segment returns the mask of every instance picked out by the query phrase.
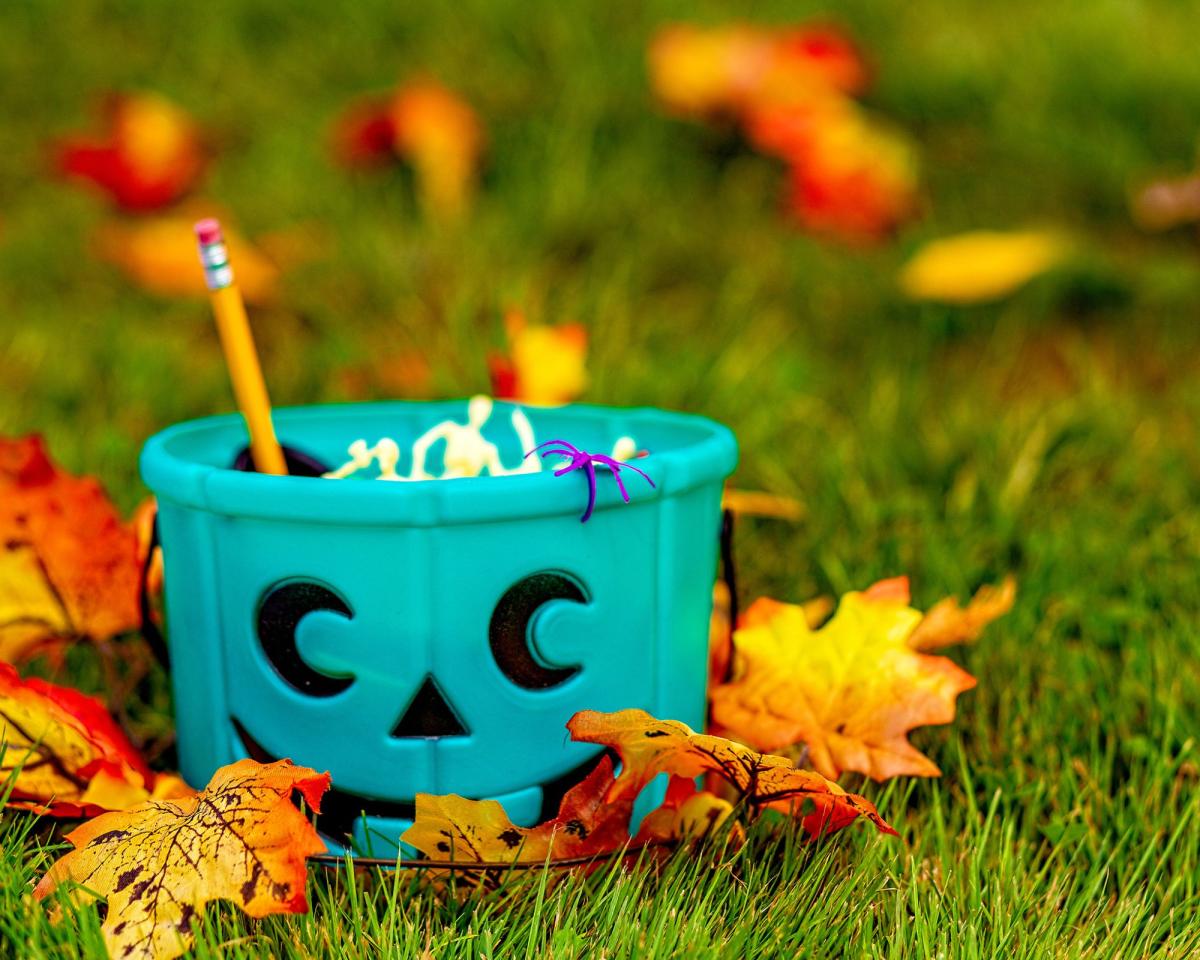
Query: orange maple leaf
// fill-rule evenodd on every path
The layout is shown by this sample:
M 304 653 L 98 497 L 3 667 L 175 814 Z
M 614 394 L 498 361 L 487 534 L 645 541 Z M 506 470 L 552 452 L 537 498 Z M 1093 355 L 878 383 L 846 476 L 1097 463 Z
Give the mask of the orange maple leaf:
M 77 691 L 34 678 L 22 681 L 11 664 L 0 664 L 0 775 L 14 776 L 8 806 L 54 816 L 79 817 L 132 806 L 153 797 L 175 797 L 192 792 L 177 776 L 153 774 L 100 702 Z
M 140 554 L 137 535 L 131 525 L 124 524 L 96 481 L 69 475 L 52 463 L 39 436 L 0 440 L 0 661 L 16 661 L 48 643 L 84 637 L 101 641 L 138 627 L 140 620 L 138 604 Z
M 867 799 L 849 793 L 815 772 L 798 769 L 787 758 L 765 755 L 720 737 L 698 734 L 677 721 L 660 721 L 644 711 L 633 709 L 610 713 L 580 711 L 567 724 L 573 740 L 614 747 L 621 761 L 621 773 L 615 776 L 611 758 L 605 755 L 587 778 L 566 793 L 556 817 L 530 829 L 514 825 L 498 802 L 470 800 L 456 795 L 437 796 L 417 794 L 415 822 L 401 839 L 433 859 L 476 868 L 475 879 L 494 885 L 503 874 L 488 868 L 594 858 L 590 866 L 609 853 L 672 845 L 706 836 L 726 822 L 739 803 L 756 814 L 771 809 L 797 819 L 810 838 L 839 830 L 862 815 L 884 833 L 895 833 Z M 672 777 L 664 804 L 646 816 L 637 837 L 630 839 L 629 828 L 635 799 L 649 781 L 662 772 Z M 737 804 L 695 788 L 694 779 L 712 773 L 733 788 Z M 729 836 L 741 837 L 736 826 Z
M 909 607 L 907 580 L 901 578 L 881 583 L 867 592 L 845 594 L 834 615 L 822 628 L 813 631 L 802 607 L 767 600 L 734 634 L 735 660 L 732 681 L 717 686 L 711 693 L 713 721 L 734 736 L 767 751 L 803 744 L 814 769 L 834 779 L 844 770 L 859 771 L 879 780 L 899 775 L 938 776 L 938 767 L 908 742 L 907 733 L 920 725 L 949 723 L 954 717 L 956 696 L 975 685 L 975 679 L 947 658 L 918 653 L 920 612 Z M 982 629 L 985 616 L 997 616 L 1006 608 L 986 594 L 987 606 L 973 604 L 951 628 L 948 608 L 943 608 L 924 642 L 941 641 L 955 633 Z
M 150 801 L 123 812 L 103 814 L 75 829 L 65 837 L 76 848 L 59 859 L 40 881 L 33 894 L 41 900 L 69 880 L 68 896 L 84 904 L 97 894 L 108 902 L 102 932 L 110 955 L 125 960 L 170 960 L 189 948 L 196 919 L 208 900 L 229 900 L 252 917 L 307 911 L 305 858 L 325 850 L 325 844 L 291 798 L 295 790 L 314 811 L 331 782 L 329 776 L 284 760 L 268 764 L 246 759 L 219 769 L 202 794 L 176 801 Z
M 509 348 L 508 357 L 494 355 L 489 359 L 493 394 L 499 398 L 539 405 L 553 405 L 567 403 L 577 398 L 587 386 L 586 360 L 587 348 L 587 331 L 581 324 L 564 324 L 553 326 L 528 324 L 523 313 L 512 309 L 505 317 L 505 327 Z
M 106 194 L 122 208 L 133 211 L 153 210 L 169 204 L 187 192 L 199 178 L 205 165 L 206 158 L 196 126 L 183 110 L 159 94 L 144 93 L 108 96 L 104 106 L 105 132 L 99 137 L 75 137 L 64 139 L 55 148 L 57 166 L 62 174 L 87 180 Z
M 726 738 L 697 733 L 681 722 L 656 719 L 643 710 L 632 709 L 609 713 L 581 710 L 567 724 L 575 741 L 597 743 L 615 749 L 621 759 L 621 772 L 608 791 L 606 802 L 614 803 L 635 797 L 648 782 L 661 773 L 690 779 L 714 773 L 735 790 L 739 801 L 756 814 L 768 809 L 796 818 L 810 838 L 842 829 L 861 816 L 886 833 L 895 833 L 866 798 L 847 792 L 819 773 L 798 768 L 787 758 L 762 753 Z

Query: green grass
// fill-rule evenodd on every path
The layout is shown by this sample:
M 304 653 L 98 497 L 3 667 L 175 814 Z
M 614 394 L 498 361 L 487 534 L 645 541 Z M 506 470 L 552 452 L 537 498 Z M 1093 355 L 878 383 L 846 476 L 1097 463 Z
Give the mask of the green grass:
M 802 523 L 745 522 L 737 545 L 745 594 L 801 599 L 908 572 L 920 606 L 1015 571 L 1021 583 L 1017 607 L 974 647 L 952 654 L 980 679 L 952 724 L 913 736 L 945 771 L 940 781 L 848 785 L 867 793 L 902 834 L 898 841 L 853 828 L 817 849 L 761 833 L 735 857 L 678 858 L 662 873 L 613 870 L 546 890 L 541 876 L 517 878 L 500 896 L 457 904 L 382 873 L 314 872 L 311 915 L 250 923 L 228 910 L 209 911 L 198 956 L 506 956 L 1185 957 L 1200 951 L 1200 509 L 1195 496 L 1200 475 L 1200 261 L 1194 236 L 1145 237 L 1128 222 L 1126 192 L 1144 176 L 1193 164 L 1200 117 L 1200 68 L 1191 7 L 1169 2 L 957 4 L 907 0 L 836 5 L 878 65 L 870 102 L 920 143 L 926 216 L 879 250 L 847 253 L 793 233 L 776 216 L 777 169 L 747 152 L 713 152 L 711 134 L 656 113 L 646 89 L 642 50 L 657 24 L 673 19 L 729 20 L 740 7 L 659 2 L 639 5 L 465 0 L 457 4 L 25 3 L 0 8 L 0 433 L 42 431 L 67 467 L 98 474 L 126 509 L 144 496 L 134 468 L 140 442 L 161 425 L 229 407 L 228 387 L 205 304 L 149 299 L 87 254 L 102 205 L 41 175 L 42 142 L 86 121 L 87 94 L 111 87 L 154 87 L 178 98 L 214 130 L 220 153 L 208 186 L 252 236 L 301 224 L 323 225 L 321 257 L 289 277 L 282 304 L 256 316 L 269 378 L 279 403 L 346 399 L 341 370 L 414 349 L 429 356 L 436 394 L 460 395 L 486 388 L 485 348 L 501 344 L 503 308 L 521 303 L 535 319 L 583 321 L 592 335 L 590 400 L 694 409 L 732 425 L 744 449 L 739 483 L 797 496 L 806 508 Z M 484 189 L 472 217 L 458 229 L 423 223 L 402 172 L 347 178 L 326 159 L 326 126 L 347 98 L 426 70 L 466 93 L 486 119 L 492 148 Z M 1001 304 L 964 311 L 906 304 L 895 294 L 894 270 L 922 239 L 957 229 L 1063 223 L 1083 242 L 1077 263 Z M 53 928 L 28 895 L 60 835 L 12 812 L 0 821 L 0 943 L 12 957 L 101 956 L 97 924 L 90 912 Z M 752 4 L 754 18 L 771 22 L 833 9 L 782 2 Z M 81 651 L 62 679 L 98 690 L 96 665 Z M 149 731 L 167 716 L 159 695 L 134 711 Z

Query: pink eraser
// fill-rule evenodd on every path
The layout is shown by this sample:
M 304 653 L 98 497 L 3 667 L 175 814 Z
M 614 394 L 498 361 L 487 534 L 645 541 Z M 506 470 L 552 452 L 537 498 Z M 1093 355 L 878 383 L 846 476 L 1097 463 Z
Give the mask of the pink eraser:
M 204 246 L 222 242 L 222 231 L 218 220 L 214 218 L 207 218 L 194 223 L 194 230 L 199 243 Z

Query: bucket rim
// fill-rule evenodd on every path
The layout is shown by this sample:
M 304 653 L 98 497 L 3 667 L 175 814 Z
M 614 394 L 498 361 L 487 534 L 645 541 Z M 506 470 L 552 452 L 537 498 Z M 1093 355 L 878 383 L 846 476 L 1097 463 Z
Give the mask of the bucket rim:
M 179 422 L 147 439 L 139 463 L 146 486 L 162 501 L 225 516 L 312 524 L 426 526 L 579 515 L 586 499 L 586 481 L 581 472 L 555 477 L 550 470 L 529 474 L 398 483 L 326 480 L 309 477 L 280 477 L 240 471 L 182 454 L 180 447 L 228 440 L 230 459 L 246 438 L 241 414 L 232 413 Z M 702 416 L 650 407 L 618 407 L 578 403 L 546 407 L 496 400 L 497 412 L 520 408 L 532 414 L 578 413 L 615 420 L 614 435 L 637 435 L 639 426 L 681 430 L 697 436 L 693 442 L 656 452 L 636 464 L 654 479 L 654 489 L 634 476 L 626 482 L 631 505 L 673 497 L 702 485 L 722 482 L 735 468 L 738 454 L 735 435 L 722 424 Z M 423 408 L 460 419 L 468 398 L 429 401 L 395 400 L 279 407 L 272 413 L 281 443 L 304 450 L 304 426 Z M 623 506 L 616 486 L 600 469 L 595 514 Z

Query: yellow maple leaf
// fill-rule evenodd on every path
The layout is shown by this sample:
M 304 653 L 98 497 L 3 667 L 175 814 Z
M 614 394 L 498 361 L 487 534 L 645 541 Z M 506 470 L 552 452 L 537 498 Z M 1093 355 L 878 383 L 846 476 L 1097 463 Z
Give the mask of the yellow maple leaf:
M 859 771 L 879 780 L 899 775 L 938 776 L 939 768 L 906 740 L 908 732 L 919 726 L 948 723 L 954 718 L 956 696 L 975 686 L 975 679 L 947 658 L 920 653 L 912 642 L 923 614 L 908 606 L 907 583 L 901 579 L 880 584 L 870 592 L 845 594 L 832 618 L 818 630 L 813 630 L 802 607 L 770 601 L 734 635 L 734 679 L 712 690 L 713 721 L 733 736 L 766 751 L 804 743 L 813 768 L 834 779 L 844 770 Z M 943 639 L 950 633 L 940 627 L 936 634 Z
M 1072 250 L 1069 241 L 1060 233 L 1048 230 L 1027 230 L 1023 231 L 973 231 L 929 242 L 912 257 L 899 273 L 899 285 L 908 298 L 964 305 L 1002 298 L 1063 261 Z
M 185 952 L 193 938 L 193 927 L 206 902 L 216 899 L 229 900 L 252 917 L 307 911 L 305 858 L 326 848 L 307 818 L 291 803 L 292 792 L 298 791 L 315 811 L 329 786 L 330 776 L 283 760 L 264 765 L 248 759 L 219 769 L 203 793 L 186 799 L 150 801 L 125 812 L 103 814 L 75 829 L 65 838 L 76 847 L 57 861 L 39 883 L 33 894 L 40 900 L 69 880 L 68 895 L 77 902 L 88 902 L 94 893 L 106 899 L 108 909 L 101 929 L 110 955 L 125 960 L 168 960 Z

